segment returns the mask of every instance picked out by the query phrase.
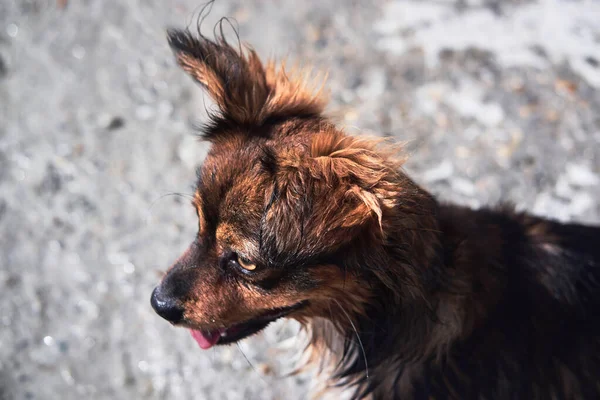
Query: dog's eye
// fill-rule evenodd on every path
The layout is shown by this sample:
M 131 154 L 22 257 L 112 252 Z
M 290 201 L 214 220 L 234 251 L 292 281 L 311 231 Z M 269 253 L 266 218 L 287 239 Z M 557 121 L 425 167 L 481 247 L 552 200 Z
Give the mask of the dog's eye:
M 246 258 L 235 253 L 231 259 L 231 263 L 237 264 L 240 268 L 246 272 L 250 272 L 254 271 L 257 267 L 256 265 Z
M 254 264 L 249 260 L 243 257 L 238 255 L 237 258 L 238 263 L 241 267 L 245 269 L 245 270 L 252 271 L 256 269 L 256 265 Z

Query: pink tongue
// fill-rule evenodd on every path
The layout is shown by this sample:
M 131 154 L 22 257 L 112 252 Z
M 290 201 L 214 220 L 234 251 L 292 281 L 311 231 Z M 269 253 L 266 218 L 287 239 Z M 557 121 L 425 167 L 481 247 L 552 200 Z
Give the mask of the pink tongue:
M 201 348 L 205 350 L 210 348 L 216 344 L 220 337 L 221 333 L 225 331 L 225 329 L 221 329 L 210 332 L 204 332 L 197 330 L 190 329 L 191 334 Z

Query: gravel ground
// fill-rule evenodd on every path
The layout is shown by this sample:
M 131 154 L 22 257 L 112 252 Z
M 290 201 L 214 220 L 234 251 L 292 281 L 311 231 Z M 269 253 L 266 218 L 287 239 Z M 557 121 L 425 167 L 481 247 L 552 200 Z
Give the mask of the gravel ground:
M 184 26 L 198 14 L 199 3 L 191 0 L 0 0 L 0 399 L 305 399 L 310 376 L 285 377 L 299 351 L 297 326 L 280 322 L 259 336 L 232 347 L 201 352 L 186 331 L 174 329 L 152 313 L 148 298 L 160 275 L 192 238 L 196 218 L 186 199 L 168 193 L 190 193 L 195 167 L 207 149 L 193 138 L 190 122 L 203 117 L 205 96 L 175 65 L 163 35 L 166 26 Z M 331 112 L 350 132 L 388 135 L 407 142 L 408 172 L 442 199 L 476 206 L 508 200 L 539 215 L 588 223 L 600 222 L 600 3 L 596 1 L 518 0 L 370 1 L 316 0 L 244 1 L 218 0 L 205 24 L 207 32 L 222 15 L 236 18 L 242 40 L 249 42 L 264 56 L 285 56 L 329 70 L 332 97 Z

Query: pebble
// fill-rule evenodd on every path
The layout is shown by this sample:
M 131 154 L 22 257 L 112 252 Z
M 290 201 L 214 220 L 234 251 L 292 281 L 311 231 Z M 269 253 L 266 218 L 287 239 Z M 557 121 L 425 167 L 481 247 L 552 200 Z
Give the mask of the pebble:
M 182 138 L 177 150 L 177 154 L 186 167 L 192 169 L 196 167 L 204 158 L 208 150 L 208 146 L 204 143 L 199 142 L 197 138 L 191 135 L 187 135 Z
M 450 182 L 452 189 L 458 193 L 470 197 L 474 196 L 476 192 L 476 188 L 474 184 L 469 180 L 464 178 L 458 177 L 454 177 Z
M 6 25 L 6 31 L 7 35 L 13 38 L 14 38 L 17 36 L 19 29 L 17 25 L 13 23 Z
M 153 118 L 155 114 L 155 112 L 154 108 L 149 105 L 142 105 L 138 107 L 137 107 L 135 111 L 135 115 L 138 120 L 143 121 L 147 121 Z
M 592 196 L 588 193 L 584 192 L 579 192 L 573 196 L 569 206 L 569 210 L 572 215 L 581 215 L 592 208 L 594 205 L 594 200 Z
M 572 184 L 584 187 L 597 185 L 600 181 L 600 178 L 586 166 L 581 164 L 568 164 L 566 167 L 566 172 L 567 178 Z
M 447 160 L 443 160 L 438 166 L 428 170 L 423 174 L 423 178 L 426 182 L 431 183 L 446 180 L 451 177 L 454 171 L 454 167 L 451 161 Z
M 72 56 L 77 59 L 80 60 L 84 58 L 86 54 L 86 52 L 85 48 L 79 45 L 76 45 L 72 50 Z

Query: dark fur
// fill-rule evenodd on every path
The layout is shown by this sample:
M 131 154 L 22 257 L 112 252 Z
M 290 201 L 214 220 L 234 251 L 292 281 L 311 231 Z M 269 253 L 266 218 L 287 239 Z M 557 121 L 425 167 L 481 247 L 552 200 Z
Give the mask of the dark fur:
M 209 92 L 219 108 L 203 134 L 213 145 L 199 173 L 195 205 L 199 215 L 199 233 L 189 250 L 173 265 L 159 286 L 160 293 L 179 309 L 177 324 L 208 331 L 262 319 L 266 312 L 290 310 L 287 316 L 303 322 L 311 334 L 312 359 L 333 374 L 330 383 L 355 388 L 355 398 L 396 399 L 600 399 L 600 228 L 554 222 L 505 209 L 475 210 L 440 203 L 401 172 L 401 162 L 374 141 L 349 137 L 322 115 L 325 101 L 318 88 L 270 65 L 264 68 L 254 52 L 235 50 L 221 37 L 214 41 L 182 31 L 169 31 L 169 41 L 181 66 Z M 252 273 L 231 267 L 237 251 L 258 266 Z
M 352 331 L 346 332 L 345 343 L 348 362 L 342 361 L 337 371 L 337 377 L 359 383 L 361 395 L 372 394 L 374 398 L 541 399 L 593 399 L 599 396 L 598 374 L 600 370 L 600 289 L 600 251 L 598 247 L 600 229 L 572 224 L 565 225 L 505 210 L 471 210 L 442 204 L 437 211 L 440 226 L 442 265 L 431 281 L 431 293 L 423 302 L 401 307 L 393 299 L 397 296 L 381 285 L 377 304 L 372 305 L 359 319 L 357 326 L 371 372 L 368 380 L 365 375 L 365 363 Z M 468 309 L 463 332 L 443 348 L 427 354 L 431 325 L 443 325 L 445 320 L 430 315 L 428 301 L 460 297 Z M 403 376 L 410 376 L 410 385 L 401 386 Z M 393 382 L 394 393 L 386 382 Z

